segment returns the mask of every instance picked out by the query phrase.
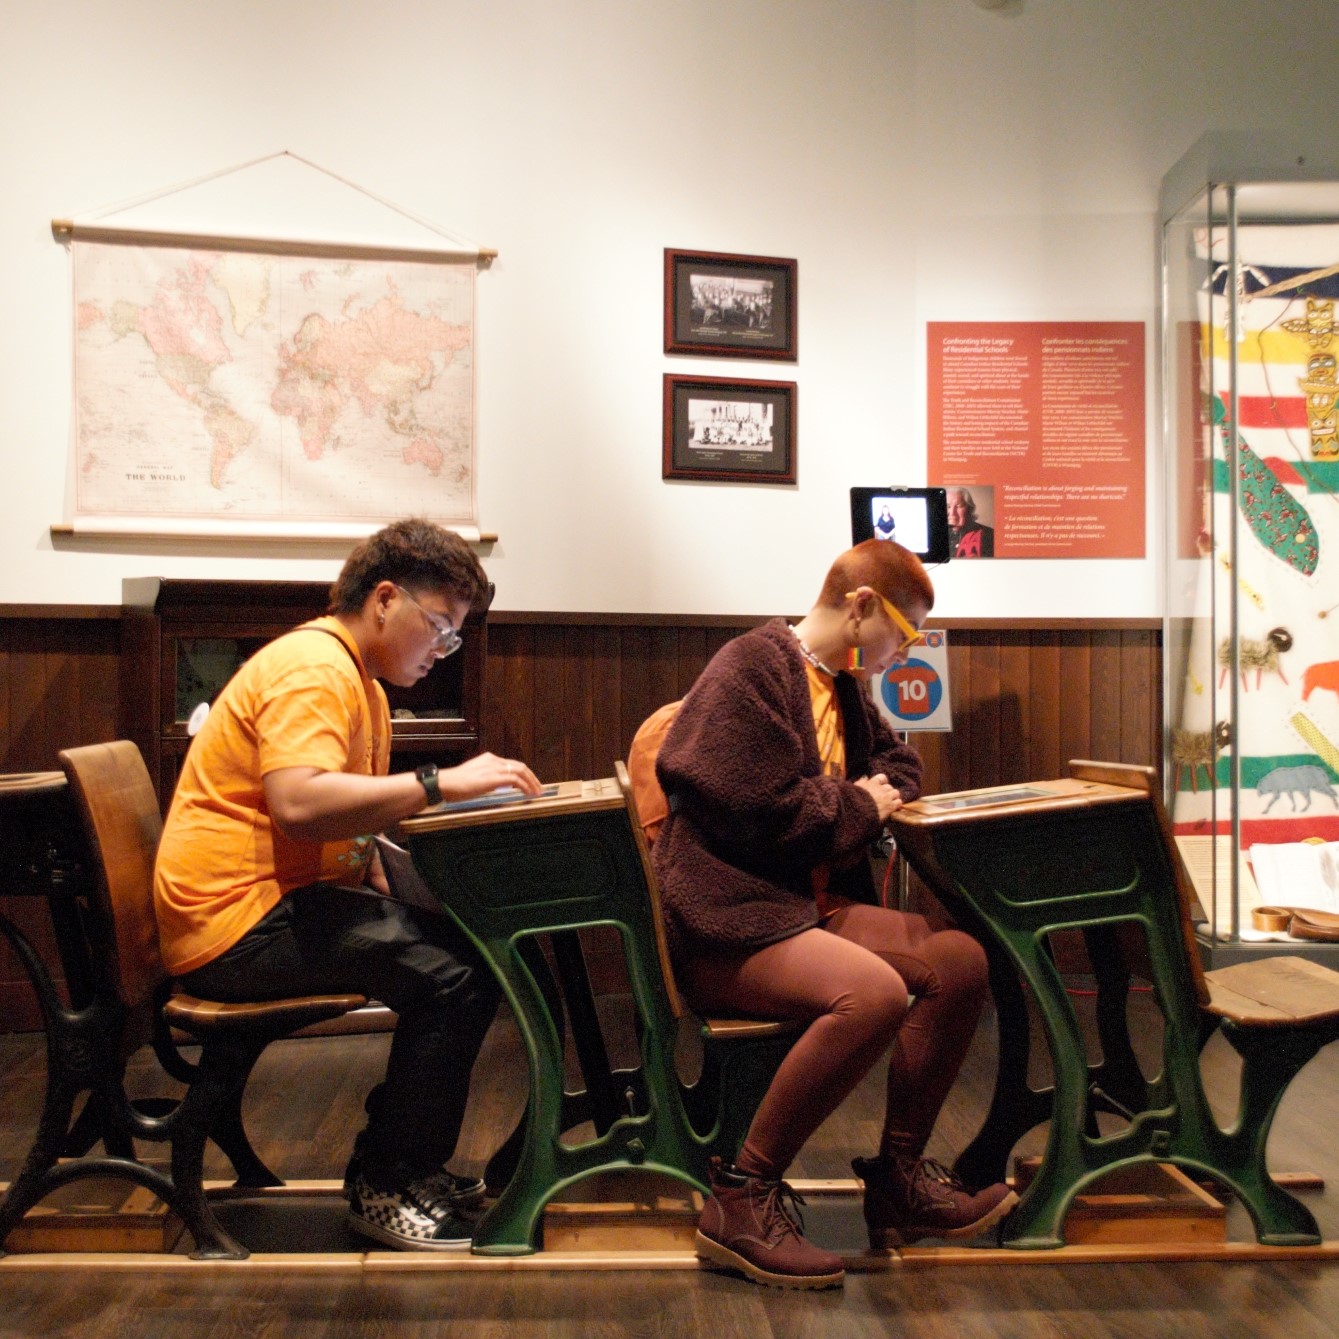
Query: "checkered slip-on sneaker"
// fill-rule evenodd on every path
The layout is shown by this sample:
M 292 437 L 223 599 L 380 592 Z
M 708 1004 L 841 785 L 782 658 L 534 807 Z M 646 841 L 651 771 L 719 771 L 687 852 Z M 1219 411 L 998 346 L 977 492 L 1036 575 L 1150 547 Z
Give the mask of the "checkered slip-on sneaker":
M 480 1208 L 486 1197 L 486 1188 L 483 1179 L 457 1176 L 444 1169 L 426 1176 L 413 1184 L 433 1201 L 443 1203 L 455 1213 Z M 361 1175 L 362 1155 L 359 1143 L 362 1137 L 360 1133 L 344 1175 L 343 1194 L 346 1200 L 352 1200 L 354 1182 Z
M 483 1179 L 457 1176 L 443 1169 L 414 1183 L 416 1190 L 435 1202 L 440 1202 L 455 1213 L 479 1208 L 486 1198 L 486 1188 Z
M 420 1192 L 421 1182 L 394 1191 L 373 1188 L 360 1174 L 354 1181 L 349 1211 L 349 1223 L 353 1230 L 384 1245 L 406 1250 L 465 1251 L 471 1247 L 473 1226 L 453 1213 L 440 1202 Z

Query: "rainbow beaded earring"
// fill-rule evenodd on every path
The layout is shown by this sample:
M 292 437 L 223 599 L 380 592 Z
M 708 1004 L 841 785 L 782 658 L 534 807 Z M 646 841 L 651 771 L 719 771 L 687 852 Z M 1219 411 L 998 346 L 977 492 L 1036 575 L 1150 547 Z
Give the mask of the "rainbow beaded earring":
M 858 670 L 864 668 L 864 649 L 859 644 L 848 648 L 847 666 L 848 670 Z

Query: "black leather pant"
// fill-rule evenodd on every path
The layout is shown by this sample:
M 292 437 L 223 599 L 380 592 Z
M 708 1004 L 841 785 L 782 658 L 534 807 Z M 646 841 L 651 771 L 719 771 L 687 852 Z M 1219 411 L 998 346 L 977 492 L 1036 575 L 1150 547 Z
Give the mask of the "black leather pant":
M 224 954 L 180 978 L 182 989 L 204 998 L 237 1003 L 309 994 L 360 993 L 386 1004 L 399 1015 L 384 1081 L 370 1106 L 370 1122 L 362 1144 L 365 1170 L 379 1182 L 400 1183 L 438 1170 L 453 1154 L 465 1111 L 471 1071 L 501 997 L 493 974 L 453 922 L 371 893 L 318 884 L 294 890 Z

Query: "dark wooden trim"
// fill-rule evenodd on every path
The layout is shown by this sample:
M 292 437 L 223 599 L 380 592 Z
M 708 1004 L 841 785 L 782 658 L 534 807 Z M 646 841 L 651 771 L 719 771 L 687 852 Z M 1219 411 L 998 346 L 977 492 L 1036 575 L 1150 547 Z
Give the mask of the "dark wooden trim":
M 1045 632 L 1050 631 L 1075 631 L 1160 632 L 1162 625 L 1161 618 L 1053 618 L 1033 617 L 1017 619 L 977 618 L 940 618 L 932 616 L 927 622 L 927 626 L 946 630 L 1011 631 Z
M 29 619 L 52 620 L 120 620 L 121 606 L 50 604 L 0 604 L 0 620 Z
M 489 625 L 528 625 L 589 627 L 753 627 L 777 615 L 716 615 L 619 613 L 557 612 L 490 610 Z
M 488 614 L 489 625 L 537 625 L 567 627 L 682 627 L 721 628 L 754 627 L 774 617 L 798 619 L 802 614 L 665 614 L 626 612 L 536 611 L 493 609 Z M 1112 618 L 1062 618 L 1033 616 L 1022 618 L 943 618 L 932 616 L 926 626 L 948 630 L 1067 630 L 1138 631 L 1161 630 L 1162 620 L 1155 617 Z M 0 619 L 85 620 L 120 620 L 126 611 L 121 605 L 0 604 Z
M 493 609 L 489 614 L 490 626 L 514 625 L 697 628 L 752 628 L 777 616 L 796 621 L 802 613 L 716 615 L 629 613 L 603 613 L 502 610 Z M 989 631 L 1049 631 L 1082 630 L 1105 631 L 1161 631 L 1162 619 L 1150 617 L 1128 618 L 943 618 L 932 616 L 925 626 L 952 631 L 976 630 Z

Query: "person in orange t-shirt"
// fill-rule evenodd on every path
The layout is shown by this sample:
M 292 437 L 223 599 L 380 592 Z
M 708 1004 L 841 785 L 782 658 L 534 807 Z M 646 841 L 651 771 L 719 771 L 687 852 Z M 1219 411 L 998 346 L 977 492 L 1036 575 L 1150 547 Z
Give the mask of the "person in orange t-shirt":
M 494 976 L 451 921 L 391 900 L 375 847 L 374 834 L 442 799 L 468 799 L 506 784 L 536 795 L 540 783 L 524 763 L 484 753 L 455 767 L 388 774 L 391 726 L 387 698 L 377 679 L 408 687 L 461 645 L 459 629 L 471 609 L 487 600 L 487 580 L 474 554 L 460 537 L 425 520 L 409 519 L 387 526 L 354 549 L 332 589 L 328 614 L 280 637 L 253 656 L 223 689 L 186 755 L 160 843 L 155 872 L 155 904 L 164 961 L 188 993 L 234 1003 L 308 993 L 361 993 L 385 1002 L 399 1016 L 384 1080 L 368 1098 L 369 1125 L 359 1134 L 347 1176 L 351 1227 L 383 1244 L 410 1249 L 469 1249 L 472 1231 L 463 1209 L 482 1196 L 482 1185 L 453 1177 L 442 1167 L 455 1150 L 475 1060 L 500 999 Z

